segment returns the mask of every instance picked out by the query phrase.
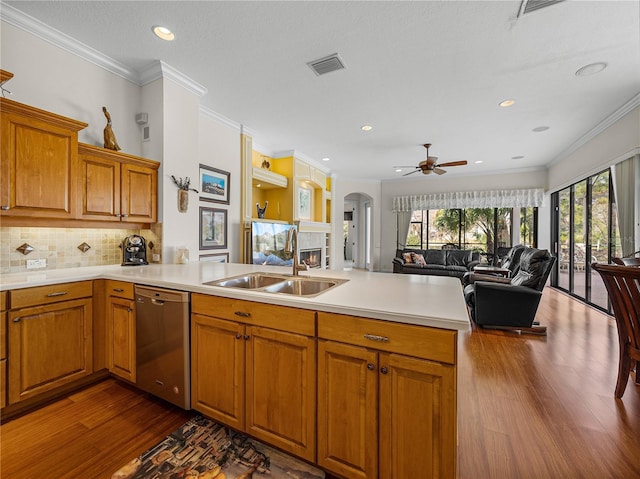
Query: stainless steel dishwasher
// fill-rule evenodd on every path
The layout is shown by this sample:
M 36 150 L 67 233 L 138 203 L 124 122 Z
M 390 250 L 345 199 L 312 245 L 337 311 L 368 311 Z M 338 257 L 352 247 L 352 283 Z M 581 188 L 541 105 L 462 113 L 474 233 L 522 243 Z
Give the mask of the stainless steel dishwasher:
M 137 386 L 141 389 L 185 409 L 190 409 L 190 360 L 189 293 L 159 288 L 135 285 L 136 309 L 136 346 Z

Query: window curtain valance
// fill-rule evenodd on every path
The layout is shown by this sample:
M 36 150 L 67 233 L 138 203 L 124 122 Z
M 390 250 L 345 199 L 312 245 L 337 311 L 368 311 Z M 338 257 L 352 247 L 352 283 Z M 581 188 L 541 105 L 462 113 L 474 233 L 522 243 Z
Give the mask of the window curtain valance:
M 397 196 L 393 198 L 393 213 L 421 210 L 446 209 L 481 208 L 503 208 L 526 207 L 537 207 L 543 205 L 544 191 L 541 187 L 534 189 L 500 190 L 438 193 L 406 196 Z

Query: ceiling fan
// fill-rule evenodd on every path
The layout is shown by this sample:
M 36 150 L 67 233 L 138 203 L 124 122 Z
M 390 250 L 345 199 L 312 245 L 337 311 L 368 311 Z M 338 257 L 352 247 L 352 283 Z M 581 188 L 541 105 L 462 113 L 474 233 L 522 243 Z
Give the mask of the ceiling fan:
M 429 149 L 432 145 L 428 143 L 423 145 L 427 151 L 427 158 L 419 163 L 418 166 L 396 166 L 393 168 L 415 168 L 415 170 L 405 174 L 402 176 L 407 176 L 420 171 L 424 174 L 436 173 L 438 175 L 446 174 L 446 170 L 442 169 L 444 167 L 460 166 L 467 165 L 467 161 L 465 160 L 444 163 L 438 164 L 437 161 L 438 158 L 433 156 L 429 156 Z

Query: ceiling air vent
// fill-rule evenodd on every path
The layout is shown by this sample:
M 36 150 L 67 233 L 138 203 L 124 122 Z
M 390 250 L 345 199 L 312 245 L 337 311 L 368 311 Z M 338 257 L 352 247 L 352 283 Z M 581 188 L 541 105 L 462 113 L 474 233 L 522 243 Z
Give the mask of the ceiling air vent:
M 306 64 L 314 71 L 317 76 L 320 76 L 334 71 L 339 70 L 346 68 L 343 62 L 337 53 L 325 57 L 308 63 Z
M 519 12 L 518 17 L 550 6 L 564 1 L 566 0 L 523 0 L 521 4 Z

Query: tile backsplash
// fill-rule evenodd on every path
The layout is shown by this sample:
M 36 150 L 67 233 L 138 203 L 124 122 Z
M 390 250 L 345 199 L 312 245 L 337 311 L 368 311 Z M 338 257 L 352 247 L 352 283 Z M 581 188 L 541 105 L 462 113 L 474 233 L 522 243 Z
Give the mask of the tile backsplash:
M 78 228 L 24 227 L 0 227 L 0 273 L 26 272 L 26 260 L 46 259 L 46 267 L 41 269 L 59 269 L 86 266 L 120 264 L 122 260 L 122 253 L 119 246 L 124 237 L 133 234 L 140 234 L 149 242 L 154 242 L 154 252 L 161 252 L 161 225 L 153 225 L 153 230 Z M 31 253 L 24 255 L 15 249 L 25 243 L 31 245 L 34 249 Z M 85 243 L 91 247 L 84 252 L 77 247 Z M 147 258 L 151 261 L 153 251 L 149 250 Z

